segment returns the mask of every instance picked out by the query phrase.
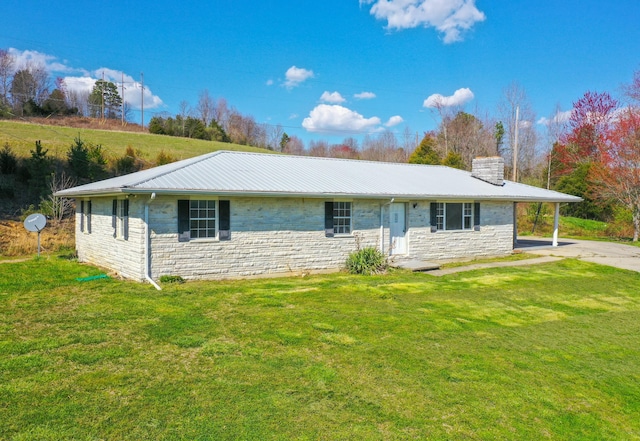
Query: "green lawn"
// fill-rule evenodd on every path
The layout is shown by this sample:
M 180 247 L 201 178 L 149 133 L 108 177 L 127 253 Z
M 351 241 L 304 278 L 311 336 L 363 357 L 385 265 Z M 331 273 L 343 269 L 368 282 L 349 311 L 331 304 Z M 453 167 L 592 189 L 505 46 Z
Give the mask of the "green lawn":
M 171 155 L 178 159 L 184 159 L 218 150 L 232 150 L 268 152 L 268 150 L 234 144 L 178 137 L 121 131 L 102 130 L 33 124 L 16 121 L 0 120 L 0 149 L 6 144 L 10 145 L 14 153 L 21 157 L 30 157 L 30 150 L 35 149 L 35 141 L 40 140 L 43 148 L 48 149 L 48 155 L 52 157 L 65 158 L 69 147 L 79 135 L 84 142 L 102 145 L 108 154 L 115 157 L 124 155 L 127 147 L 142 151 L 147 159 L 154 160 L 161 151 Z
M 81 282 L 75 279 L 100 274 L 100 270 L 54 256 L 38 260 L 0 264 L 0 439 L 31 440 L 115 440 L 166 439 L 205 440 L 460 439 L 567 440 L 640 439 L 640 274 L 573 260 L 537 266 L 476 271 L 436 278 L 431 275 L 394 272 L 385 276 L 359 277 L 342 274 L 249 281 L 203 282 L 166 285 L 160 293 L 148 285 L 110 279 Z

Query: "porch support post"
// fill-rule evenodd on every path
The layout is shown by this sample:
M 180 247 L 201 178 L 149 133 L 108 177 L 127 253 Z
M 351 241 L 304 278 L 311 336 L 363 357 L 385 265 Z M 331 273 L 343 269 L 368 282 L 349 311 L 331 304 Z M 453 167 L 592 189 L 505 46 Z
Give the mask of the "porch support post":
M 558 242 L 559 220 L 559 213 L 560 203 L 556 202 L 555 204 L 554 221 L 554 227 L 552 244 L 553 248 L 558 246 Z

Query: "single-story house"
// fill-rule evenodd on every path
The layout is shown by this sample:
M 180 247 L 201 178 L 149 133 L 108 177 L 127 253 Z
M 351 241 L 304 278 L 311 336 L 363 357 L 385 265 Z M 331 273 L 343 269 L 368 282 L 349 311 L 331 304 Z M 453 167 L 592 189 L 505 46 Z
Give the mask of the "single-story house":
M 218 151 L 138 172 L 60 191 L 55 195 L 76 199 L 76 246 L 79 260 L 110 269 L 127 278 L 154 283 L 162 275 L 181 276 L 186 279 L 217 279 L 332 270 L 342 268 L 348 255 L 359 247 L 374 246 L 394 258 L 437 260 L 476 256 L 504 255 L 512 252 L 516 230 L 514 205 L 519 202 L 550 202 L 556 205 L 554 243 L 557 244 L 557 224 L 559 203 L 581 201 L 577 197 L 505 180 L 503 158 L 479 158 L 474 160 L 472 172 L 437 166 L 224 151 Z

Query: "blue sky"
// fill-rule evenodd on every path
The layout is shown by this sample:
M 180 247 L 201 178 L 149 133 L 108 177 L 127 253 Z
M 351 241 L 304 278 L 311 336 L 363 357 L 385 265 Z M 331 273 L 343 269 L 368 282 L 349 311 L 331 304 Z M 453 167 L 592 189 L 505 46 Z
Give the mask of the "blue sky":
M 20 61 L 30 58 L 46 62 L 52 78 L 62 76 L 76 87 L 87 87 L 105 71 L 107 78 L 119 83 L 123 73 L 134 121 L 140 121 L 140 72 L 145 73 L 145 119 L 160 112 L 179 113 L 181 100 L 195 106 L 200 92 L 205 90 L 260 122 L 283 126 L 286 132 L 307 141 L 319 138 L 338 143 L 342 138 L 389 129 L 400 135 L 406 128 L 419 133 L 436 128 L 438 115 L 424 103 L 439 93 L 443 102 L 461 105 L 468 112 L 495 115 L 505 88 L 516 81 L 527 93 L 537 119 L 551 116 L 558 105 L 565 111 L 587 91 L 606 91 L 619 96 L 620 85 L 631 81 L 633 73 L 640 68 L 640 1 L 630 0 L 607 2 L 591 0 L 575 1 L 389 0 L 261 1 L 235 0 L 177 2 L 173 1 L 69 1 L 51 2 L 24 0 L 3 5 L 0 48 L 11 49 Z

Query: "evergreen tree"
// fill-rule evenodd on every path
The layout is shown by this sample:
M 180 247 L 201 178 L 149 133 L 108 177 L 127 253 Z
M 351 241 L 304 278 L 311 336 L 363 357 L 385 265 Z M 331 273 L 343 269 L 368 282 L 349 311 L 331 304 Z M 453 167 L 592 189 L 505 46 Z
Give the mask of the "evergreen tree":
M 7 175 L 11 175 L 16 173 L 18 168 L 18 160 L 16 156 L 13 152 L 9 144 L 7 142 L 3 148 L 0 152 L 0 174 Z
M 453 151 L 449 151 L 449 152 L 442 162 L 442 165 L 463 170 L 465 169 L 464 160 L 460 154 Z
M 80 181 L 87 179 L 89 176 L 89 168 L 88 149 L 84 142 L 78 137 L 74 139 L 74 143 L 71 145 L 67 154 L 68 165 L 71 171 L 72 175 Z
M 289 135 L 285 132 L 283 134 L 279 143 L 280 149 L 280 151 L 286 151 L 288 143 L 289 143 L 290 139 Z
M 97 80 L 89 97 L 89 112 L 91 117 L 101 117 L 109 119 L 117 119 L 121 117 L 122 113 L 122 99 L 119 94 L 117 87 L 113 82 L 109 82 L 102 80 Z
M 411 155 L 408 162 L 416 164 L 426 164 L 437 165 L 441 164 L 441 158 L 435 149 L 438 142 L 432 134 L 426 134 L 416 149 Z
M 223 127 L 214 119 L 212 119 L 207 130 L 210 134 L 210 138 L 212 141 L 216 141 L 228 143 L 231 142 L 229 137 Z
M 45 195 L 48 190 L 48 179 L 52 172 L 51 163 L 50 159 L 47 156 L 48 150 L 45 150 L 42 146 L 40 140 L 35 142 L 35 150 L 30 150 L 31 156 L 27 161 L 27 168 L 29 176 L 28 180 L 31 192 L 34 197 L 39 198 Z

